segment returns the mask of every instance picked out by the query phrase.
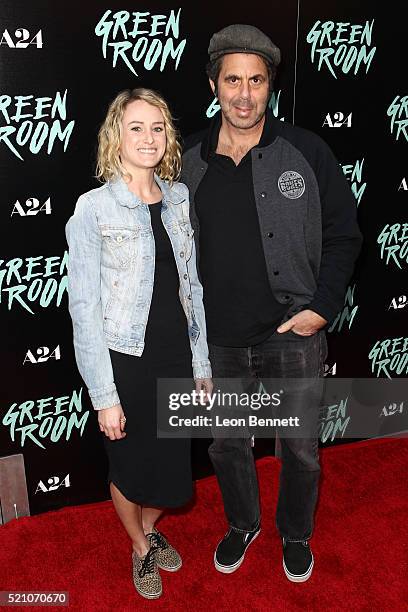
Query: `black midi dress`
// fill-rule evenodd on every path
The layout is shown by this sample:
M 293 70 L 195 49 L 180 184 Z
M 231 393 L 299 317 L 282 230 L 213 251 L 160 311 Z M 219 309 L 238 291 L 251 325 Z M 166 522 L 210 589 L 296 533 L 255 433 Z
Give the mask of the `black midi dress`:
M 126 438 L 111 441 L 104 435 L 104 441 L 109 463 L 108 482 L 112 481 L 124 496 L 130 501 L 147 506 L 160 507 L 179 507 L 188 502 L 192 496 L 191 451 L 191 439 L 157 438 L 157 425 L 156 384 L 157 378 L 192 378 L 192 358 L 186 317 L 179 298 L 179 277 L 170 240 L 161 220 L 161 202 L 149 205 L 155 244 L 155 268 L 153 293 L 145 335 L 144 351 L 140 357 L 121 353 L 110 349 L 110 354 L 116 387 L 126 419 Z

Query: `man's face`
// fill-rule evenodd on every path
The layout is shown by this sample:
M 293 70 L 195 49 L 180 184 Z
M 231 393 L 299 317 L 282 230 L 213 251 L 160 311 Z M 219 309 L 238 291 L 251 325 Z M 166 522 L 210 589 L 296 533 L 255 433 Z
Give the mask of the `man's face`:
M 249 129 L 255 126 L 263 117 L 269 100 L 269 91 L 268 72 L 264 61 L 256 54 L 232 53 L 224 56 L 218 80 L 217 96 L 219 101 L 224 119 L 234 127 L 241 129 Z M 215 83 L 210 80 L 211 89 L 215 92 Z

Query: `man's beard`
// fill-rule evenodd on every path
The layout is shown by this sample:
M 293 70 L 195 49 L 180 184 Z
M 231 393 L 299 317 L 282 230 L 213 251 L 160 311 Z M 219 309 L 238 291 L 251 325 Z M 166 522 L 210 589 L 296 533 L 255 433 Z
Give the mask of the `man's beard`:
M 229 112 L 225 112 L 221 106 L 221 111 L 225 119 L 232 127 L 240 129 L 250 129 L 256 126 L 263 118 L 265 114 L 266 110 L 266 104 L 258 114 L 257 114 L 253 120 L 248 123 L 248 118 L 241 118 L 233 116 Z M 237 105 L 243 108 L 249 108 L 251 111 L 254 107 L 247 104 Z M 237 104 L 236 103 L 231 106 L 236 108 Z

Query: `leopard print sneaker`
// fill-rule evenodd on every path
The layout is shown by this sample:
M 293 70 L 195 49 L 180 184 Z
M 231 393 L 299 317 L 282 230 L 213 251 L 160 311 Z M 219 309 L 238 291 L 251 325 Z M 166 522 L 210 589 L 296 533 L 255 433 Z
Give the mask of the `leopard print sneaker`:
M 140 558 L 135 551 L 132 555 L 133 569 L 133 579 L 135 587 L 139 594 L 148 599 L 155 599 L 161 596 L 162 592 L 162 585 L 161 578 L 159 573 L 155 556 L 158 550 L 154 547 L 151 547 L 147 554 Z
M 151 546 L 156 548 L 156 561 L 159 568 L 162 569 L 173 572 L 178 570 L 182 565 L 182 561 L 181 557 L 174 547 L 169 544 L 164 535 L 154 528 L 153 532 L 146 535 L 151 544 Z

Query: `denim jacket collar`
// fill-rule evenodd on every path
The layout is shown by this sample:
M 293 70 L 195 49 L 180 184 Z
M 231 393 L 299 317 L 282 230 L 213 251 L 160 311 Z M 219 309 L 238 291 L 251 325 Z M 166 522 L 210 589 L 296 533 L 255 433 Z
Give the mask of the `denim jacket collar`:
M 108 186 L 116 200 L 123 206 L 126 206 L 130 208 L 135 208 L 143 203 L 138 196 L 129 190 L 126 183 L 122 177 L 118 177 L 108 181 Z M 154 178 L 162 193 L 163 201 L 167 203 L 179 204 L 185 200 L 185 199 L 179 192 L 176 184 L 171 187 L 167 182 L 159 178 L 157 174 L 154 174 Z

